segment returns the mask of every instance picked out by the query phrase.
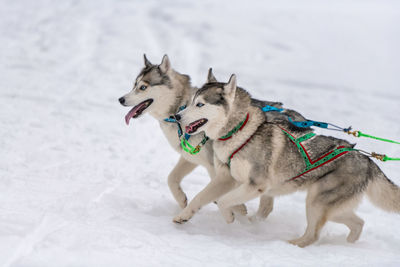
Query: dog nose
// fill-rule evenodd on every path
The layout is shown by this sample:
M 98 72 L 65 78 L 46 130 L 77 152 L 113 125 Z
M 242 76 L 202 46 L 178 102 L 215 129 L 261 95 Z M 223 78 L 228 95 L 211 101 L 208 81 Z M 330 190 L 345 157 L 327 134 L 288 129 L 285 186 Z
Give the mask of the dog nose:
M 121 103 L 123 105 L 125 103 L 125 99 L 126 98 L 123 97 L 119 98 L 120 105 Z
M 175 118 L 178 122 L 179 121 L 181 120 L 181 116 L 179 114 L 175 114 Z

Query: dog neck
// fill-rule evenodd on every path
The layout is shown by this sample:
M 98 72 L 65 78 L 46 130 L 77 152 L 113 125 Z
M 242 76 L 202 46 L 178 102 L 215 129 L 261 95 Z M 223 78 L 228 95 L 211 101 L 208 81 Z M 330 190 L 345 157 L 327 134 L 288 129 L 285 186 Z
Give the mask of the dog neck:
M 163 122 L 165 118 L 167 118 L 172 115 L 176 114 L 181 106 L 187 105 L 190 99 L 193 89 L 190 82 L 190 76 L 181 74 L 171 69 L 169 76 L 171 83 L 171 89 L 175 95 L 173 100 L 170 105 L 165 105 L 165 108 L 152 111 L 151 115 L 159 121 Z
M 214 142 L 214 147 L 221 161 L 226 161 L 228 156 L 236 149 L 245 143 L 257 130 L 261 124 L 265 122 L 265 117 L 260 108 L 251 105 L 251 100 L 249 95 L 242 89 L 243 93 L 240 90 L 236 92 L 236 96 L 233 104 L 233 108 L 230 112 L 225 125 L 219 132 L 216 138 L 209 136 L 213 139 L 217 139 Z M 228 139 L 220 137 L 225 136 L 235 128 L 242 128 L 236 131 Z M 243 122 L 244 126 L 238 127 Z
M 230 111 L 228 112 L 229 114 L 225 124 L 222 129 L 218 131 L 218 134 L 215 139 L 225 136 L 241 123 L 245 121 L 246 117 L 252 115 L 253 118 L 253 112 L 251 108 L 252 107 L 251 102 L 251 98 L 249 94 L 243 89 L 238 87 L 235 94 L 235 98 Z M 246 123 L 247 125 L 247 120 Z

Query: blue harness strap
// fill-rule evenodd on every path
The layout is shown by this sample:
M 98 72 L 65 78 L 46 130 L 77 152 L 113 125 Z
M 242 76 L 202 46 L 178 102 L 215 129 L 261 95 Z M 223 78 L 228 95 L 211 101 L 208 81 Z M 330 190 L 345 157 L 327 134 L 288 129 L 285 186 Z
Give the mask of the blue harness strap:
M 298 127 L 303 128 L 307 128 L 313 126 L 319 127 L 322 128 L 328 128 L 328 123 L 315 121 L 311 120 L 301 121 L 293 121 L 289 116 L 288 118 L 289 122 Z
M 280 113 L 284 111 L 284 109 L 278 108 L 271 106 L 267 105 L 261 109 L 263 110 L 261 111 L 266 112 L 275 111 L 280 112 Z
M 172 116 L 168 117 L 170 118 L 165 118 L 164 121 L 172 123 L 176 123 L 177 124 L 178 132 L 178 137 L 180 138 L 183 134 L 183 133 L 180 123 Z M 184 137 L 187 141 L 188 140 L 190 139 L 190 135 L 186 133 L 185 132 Z M 179 111 L 180 111 L 186 108 L 186 105 L 184 105 L 179 107 Z
M 342 128 L 333 124 L 329 123 L 316 121 L 312 120 L 299 121 L 295 121 L 289 116 L 287 116 L 289 122 L 297 127 L 304 128 L 308 128 L 312 126 L 333 130 L 348 132 L 351 128 L 351 127 L 346 128 Z M 261 109 L 264 112 L 268 112 L 275 111 L 281 113 L 285 110 L 281 108 L 277 108 L 272 106 L 267 105 Z M 327 128 L 331 126 L 335 128 Z

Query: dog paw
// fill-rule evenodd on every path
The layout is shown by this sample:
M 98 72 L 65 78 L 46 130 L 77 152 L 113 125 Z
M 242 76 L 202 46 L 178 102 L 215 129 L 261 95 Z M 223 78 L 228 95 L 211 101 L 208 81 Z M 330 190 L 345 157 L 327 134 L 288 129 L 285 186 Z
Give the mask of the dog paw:
M 220 209 L 221 213 L 223 216 L 226 222 L 227 223 L 229 224 L 234 222 L 235 218 L 234 213 L 232 210 L 233 209 Z
M 351 243 L 355 243 L 359 238 L 361 234 L 361 230 L 357 231 L 351 231 L 346 240 L 347 240 L 347 242 Z
M 182 224 L 186 222 L 193 217 L 194 213 L 195 212 L 188 209 L 186 207 L 180 214 L 175 217 L 174 216 L 173 222 L 178 224 Z
M 303 248 L 315 242 L 316 241 L 315 239 L 300 237 L 302 238 L 295 239 L 288 241 L 290 244 L 297 246 L 301 248 Z
M 243 204 L 235 206 L 232 209 L 234 213 L 244 216 L 248 215 L 247 214 L 247 209 L 245 205 Z
M 261 219 L 258 214 L 254 214 L 254 215 L 248 217 L 248 220 L 253 223 L 260 221 L 262 221 L 264 218 L 261 217 Z

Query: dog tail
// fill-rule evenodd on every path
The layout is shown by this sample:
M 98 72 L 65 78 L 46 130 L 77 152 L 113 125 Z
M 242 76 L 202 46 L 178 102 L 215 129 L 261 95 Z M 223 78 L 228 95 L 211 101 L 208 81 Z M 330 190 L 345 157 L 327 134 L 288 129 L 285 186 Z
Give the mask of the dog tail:
M 377 165 L 373 164 L 376 169 L 372 171 L 377 175 L 374 175 L 373 181 L 368 185 L 367 189 L 367 193 L 368 197 L 373 204 L 386 211 L 400 213 L 400 187 L 395 184 L 389 179 L 385 175 L 379 168 Z

